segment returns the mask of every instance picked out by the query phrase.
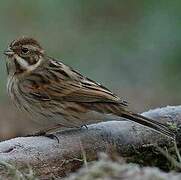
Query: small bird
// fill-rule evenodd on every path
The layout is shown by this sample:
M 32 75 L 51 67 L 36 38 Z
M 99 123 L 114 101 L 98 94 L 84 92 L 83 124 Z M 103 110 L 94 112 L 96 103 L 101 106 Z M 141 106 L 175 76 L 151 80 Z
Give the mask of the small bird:
M 166 125 L 128 110 L 127 104 L 105 87 L 98 83 L 84 76 L 72 68 L 53 58 L 48 56 L 45 51 L 35 39 L 27 37 L 21 37 L 21 38 L 14 40 L 8 47 L 4 53 L 8 57 L 6 60 L 6 66 L 8 75 L 7 90 L 10 97 L 17 107 L 26 112 L 38 121 L 47 121 L 54 126 L 41 132 L 45 133 L 48 131 L 58 127 L 64 127 L 71 128 L 80 127 L 100 122 L 111 120 L 111 118 L 118 120 L 122 117 L 148 127 L 173 139 L 176 138 L 174 134 Z

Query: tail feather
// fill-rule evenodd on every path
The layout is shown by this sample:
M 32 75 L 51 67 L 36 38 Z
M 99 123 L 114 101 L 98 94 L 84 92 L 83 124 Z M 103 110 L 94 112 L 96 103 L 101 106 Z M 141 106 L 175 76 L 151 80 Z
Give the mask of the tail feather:
M 171 138 L 171 139 L 175 139 L 175 134 L 171 131 L 167 125 L 161 123 L 151 119 L 143 116 L 139 114 L 137 114 L 130 112 L 126 112 L 121 115 L 121 116 L 127 119 L 129 119 L 135 122 L 148 127 Z

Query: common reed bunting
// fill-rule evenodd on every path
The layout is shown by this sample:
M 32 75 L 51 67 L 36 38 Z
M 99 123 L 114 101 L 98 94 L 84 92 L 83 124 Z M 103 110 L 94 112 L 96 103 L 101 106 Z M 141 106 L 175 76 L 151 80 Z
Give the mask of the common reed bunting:
M 105 121 L 109 121 L 116 118 L 119 122 L 120 117 L 122 117 L 150 128 L 171 138 L 175 137 L 174 133 L 170 130 L 168 126 L 159 122 L 130 111 L 127 106 L 127 103 L 114 94 L 108 89 L 102 85 L 84 76 L 79 72 L 59 61 L 47 55 L 45 51 L 35 39 L 23 37 L 13 41 L 4 53 L 8 57 L 6 60 L 6 66 L 8 75 L 7 90 L 10 97 L 16 105 L 20 109 L 25 111 L 38 121 L 49 121 L 53 126 L 41 132 L 45 133 L 53 128 L 64 127 L 73 128 Z

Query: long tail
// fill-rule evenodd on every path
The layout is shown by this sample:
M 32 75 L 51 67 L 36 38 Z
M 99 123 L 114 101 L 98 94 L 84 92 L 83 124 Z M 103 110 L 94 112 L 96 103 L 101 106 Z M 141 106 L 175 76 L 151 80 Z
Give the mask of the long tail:
M 154 130 L 156 130 L 156 131 L 165 135 L 172 139 L 175 139 L 175 133 L 172 132 L 167 125 L 161 123 L 146 117 L 142 116 L 142 115 L 131 112 L 126 112 L 122 114 L 121 115 L 121 116 L 127 119 L 129 119 L 135 122 L 148 127 Z

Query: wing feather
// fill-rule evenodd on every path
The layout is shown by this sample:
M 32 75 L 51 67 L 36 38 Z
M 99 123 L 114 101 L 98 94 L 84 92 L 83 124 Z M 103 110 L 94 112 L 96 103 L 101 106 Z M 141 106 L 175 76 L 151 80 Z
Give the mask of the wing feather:
M 50 65 L 52 68 L 54 64 L 54 69 L 52 69 L 52 73 L 56 72 L 53 70 L 57 69 L 56 74 L 57 72 L 56 77 L 62 76 L 62 70 L 66 76 L 64 76 L 64 79 L 60 78 L 60 82 L 54 83 L 52 83 L 52 86 L 49 86 L 49 90 L 53 92 L 53 89 L 59 89 L 60 85 L 62 90 L 60 90 L 58 94 L 53 97 L 57 99 L 62 99 L 66 101 L 79 102 L 104 102 L 108 103 L 109 102 L 114 103 L 118 103 L 127 106 L 127 102 L 122 100 L 105 87 L 98 83 L 84 76 L 70 67 L 58 61 L 50 61 Z M 53 93 L 49 93 L 47 94 L 51 94 Z
M 39 78 L 39 86 L 36 85 L 37 88 L 30 88 L 32 89 L 34 94 L 39 98 L 42 96 L 42 98 L 45 98 L 44 94 L 52 100 L 67 101 L 71 102 L 92 103 L 116 103 L 120 104 L 124 106 L 127 106 L 127 102 L 123 101 L 109 90 L 100 84 L 82 75 L 78 72 L 74 70 L 70 67 L 58 61 L 54 60 L 49 60 L 49 65 L 46 70 L 48 72 L 35 72 L 42 78 Z M 34 77 L 38 76 L 35 73 Z

